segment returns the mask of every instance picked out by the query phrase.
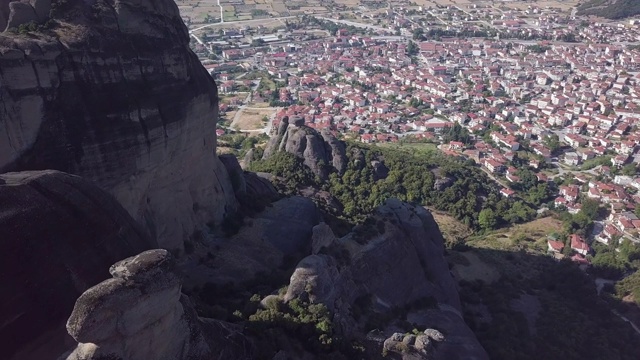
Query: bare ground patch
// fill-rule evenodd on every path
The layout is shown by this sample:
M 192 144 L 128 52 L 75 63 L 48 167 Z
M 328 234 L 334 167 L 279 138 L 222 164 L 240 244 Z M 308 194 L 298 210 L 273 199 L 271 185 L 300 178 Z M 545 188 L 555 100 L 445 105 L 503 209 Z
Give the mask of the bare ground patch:
M 240 130 L 254 130 L 263 128 L 267 124 L 262 120 L 266 117 L 269 117 L 273 115 L 276 110 L 268 108 L 262 109 L 255 109 L 243 109 L 239 110 L 239 114 L 235 115 L 231 124 L 231 126 Z

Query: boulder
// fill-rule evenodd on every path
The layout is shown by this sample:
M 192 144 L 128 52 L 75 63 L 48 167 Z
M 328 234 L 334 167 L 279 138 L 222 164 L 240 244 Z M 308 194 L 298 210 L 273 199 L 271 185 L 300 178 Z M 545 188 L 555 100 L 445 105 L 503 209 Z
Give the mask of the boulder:
M 449 177 L 444 177 L 442 178 L 437 178 L 434 183 L 433 189 L 439 191 L 443 191 L 454 183 L 454 179 Z
M 53 333 L 65 334 L 63 323 L 71 311 L 77 297 L 90 287 L 109 277 L 108 266 L 119 260 L 156 246 L 144 231 L 113 197 L 90 182 L 79 177 L 52 170 L 0 174 L 0 271 L 3 279 L 0 285 L 0 293 L 9 295 L 0 297 L 0 336 L 5 339 L 14 339 L 3 344 L 3 355 L 8 356 L 45 333 L 50 339 Z M 54 348 L 46 348 L 42 350 L 46 355 L 65 350 L 60 340 Z M 35 345 L 30 344 L 29 349 L 36 351 Z M 31 358 L 23 354 L 19 358 Z
M 219 156 L 220 160 L 224 166 L 228 174 L 235 193 L 237 195 L 246 193 L 247 187 L 244 172 L 241 167 L 236 157 L 232 154 L 224 154 Z
M 27 24 L 31 22 L 37 22 L 38 17 L 33 7 L 28 3 L 24 3 L 16 1 L 9 3 L 9 14 L 7 22 L 7 29 L 13 28 L 18 29 L 20 25 Z
M 331 229 L 326 223 L 322 222 L 321 223 L 313 227 L 312 242 L 312 254 L 318 254 L 322 248 L 329 247 L 336 241 L 336 237 Z
M 431 339 L 426 335 L 417 335 L 415 339 L 414 346 L 417 350 L 422 352 L 426 352 L 430 351 L 432 346 Z
M 195 359 L 209 360 L 230 358 L 237 359 L 251 359 L 252 348 L 236 326 L 208 319 L 199 319 L 187 297 L 181 294 L 181 281 L 174 271 L 175 263 L 170 253 L 160 248 L 144 252 L 114 264 L 110 270 L 113 277 L 91 288 L 80 296 L 67 323 L 69 334 L 80 344 L 65 359 L 70 360 L 88 360 L 111 359 L 143 360 L 152 359 L 162 360 Z
M 374 160 L 370 163 L 373 168 L 373 172 L 374 180 L 378 181 L 379 180 L 386 179 L 389 173 L 389 170 L 384 163 L 378 160 Z
M 435 329 L 426 329 L 423 333 L 431 339 L 438 342 L 444 341 L 445 339 L 444 335 L 439 331 Z
M 292 276 L 284 298 L 285 303 L 297 298 L 314 303 L 321 303 L 326 305 L 330 309 L 334 309 L 334 303 L 340 295 L 337 284 L 339 281 L 339 275 L 336 262 L 332 257 L 321 255 L 312 255 L 305 258 L 299 262 Z
M 245 171 L 243 175 L 245 180 L 246 188 L 246 193 L 248 197 L 274 199 L 278 198 L 279 194 L 269 179 L 270 174 L 262 173 L 256 173 Z
M 406 345 L 414 345 L 416 340 L 416 335 L 410 334 L 411 335 L 406 335 L 402 340 L 402 342 Z

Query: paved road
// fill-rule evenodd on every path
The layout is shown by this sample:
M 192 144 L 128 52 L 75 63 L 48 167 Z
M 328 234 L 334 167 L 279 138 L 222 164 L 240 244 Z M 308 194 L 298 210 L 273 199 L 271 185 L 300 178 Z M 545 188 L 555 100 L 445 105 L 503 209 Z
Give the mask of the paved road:
M 189 33 L 193 33 L 210 27 L 225 26 L 232 24 L 256 23 L 266 24 L 267 22 L 280 21 L 284 19 L 296 18 L 298 16 L 286 16 L 284 17 L 271 18 L 263 19 L 241 20 L 235 21 L 228 21 L 209 24 L 205 25 L 189 30 Z

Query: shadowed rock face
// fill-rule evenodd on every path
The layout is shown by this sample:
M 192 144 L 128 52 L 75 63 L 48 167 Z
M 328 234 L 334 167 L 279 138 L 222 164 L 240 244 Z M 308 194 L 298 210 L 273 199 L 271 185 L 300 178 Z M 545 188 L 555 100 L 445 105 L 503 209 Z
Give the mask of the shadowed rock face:
M 323 180 L 328 179 L 329 169 L 334 168 L 339 174 L 343 174 L 346 169 L 347 162 L 346 155 L 346 147 L 344 143 L 338 140 L 330 133 L 326 131 L 319 132 L 311 128 L 304 125 L 304 120 L 298 117 L 290 119 L 284 117 L 275 135 L 270 140 L 263 154 L 263 159 L 267 159 L 272 155 L 279 151 L 285 151 L 303 159 L 305 165 L 309 167 L 313 173 Z
M 59 327 L 68 316 L 77 297 L 88 288 L 109 277 L 108 268 L 113 262 L 155 246 L 144 230 L 137 224 L 113 197 L 90 182 L 76 176 L 49 170 L 45 171 L 0 174 L 0 253 L 2 257 L 0 264 L 0 294 L 0 337 L 4 338 L 2 356 L 9 356 L 15 351 L 45 332 Z
M 147 251 L 121 261 L 110 267 L 112 277 L 91 288 L 80 296 L 67 323 L 68 332 L 79 343 L 76 349 L 68 356 L 67 360 L 87 360 L 110 359 L 143 360 L 153 359 L 159 360 L 194 359 L 206 360 L 223 359 L 250 359 L 252 350 L 238 326 L 207 319 L 199 319 L 187 297 L 181 294 L 181 279 L 176 275 L 173 258 L 165 249 Z
M 226 212 L 236 208 L 233 190 L 225 169 L 215 155 L 215 122 L 217 118 L 217 90 L 214 82 L 189 49 L 189 37 L 174 1 L 97 0 L 93 6 L 80 0 L 54 1 L 51 13 L 57 25 L 53 30 L 31 36 L 0 34 L 0 129 L 0 172 L 30 170 L 55 169 L 79 175 L 92 181 L 115 196 L 128 212 L 165 248 L 179 248 L 195 229 L 211 220 L 220 221 Z

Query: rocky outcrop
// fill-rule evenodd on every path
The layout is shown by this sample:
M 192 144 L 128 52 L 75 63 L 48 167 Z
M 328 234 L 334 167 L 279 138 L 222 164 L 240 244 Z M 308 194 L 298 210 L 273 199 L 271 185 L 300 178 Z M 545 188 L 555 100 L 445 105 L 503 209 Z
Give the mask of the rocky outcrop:
M 324 248 L 328 248 L 336 241 L 336 237 L 331 229 L 326 223 L 322 222 L 321 223 L 313 227 L 312 242 L 312 254 L 317 254 Z
M 428 329 L 418 335 L 410 334 L 406 335 L 401 333 L 395 333 L 383 342 L 383 351 L 386 353 L 392 352 L 400 356 L 398 357 L 404 360 L 421 360 L 419 359 L 429 360 L 434 358 L 433 354 L 435 351 L 435 344 L 445 341 L 445 337 L 440 331 L 433 329 Z
M 2 355 L 8 357 L 29 342 L 32 351 L 37 351 L 39 341 L 31 342 L 47 331 L 47 338 L 53 338 L 57 330 L 62 330 L 61 324 L 68 316 L 77 297 L 90 287 L 109 277 L 108 267 L 116 261 L 154 247 L 154 243 L 113 197 L 90 182 L 79 177 L 55 171 L 42 171 L 10 173 L 0 175 L 0 273 L 2 277 L 0 284 L 0 337 L 4 338 Z M 60 341 L 54 347 L 43 350 L 46 355 L 34 356 L 21 355 L 19 359 L 46 358 L 57 350 L 64 351 L 64 343 Z
M 271 139 L 267 145 L 263 155 L 263 159 L 267 159 L 272 155 L 279 151 L 286 151 L 302 159 L 305 165 L 309 167 L 313 173 L 323 180 L 327 180 L 329 172 L 333 169 L 340 174 L 344 173 L 347 164 L 345 144 L 337 139 L 329 132 L 325 130 L 319 132 L 305 125 L 304 120 L 298 117 L 290 119 L 285 116 L 282 120 L 275 135 Z
M 199 319 L 186 296 L 181 294 L 181 281 L 174 271 L 175 265 L 171 255 L 165 249 L 147 251 L 114 264 L 109 270 L 113 278 L 106 280 L 83 293 L 77 301 L 67 324 L 68 333 L 80 344 L 66 359 L 73 360 L 124 359 L 130 360 L 223 359 L 250 359 L 252 350 L 239 327 L 212 320 Z
M 219 158 L 223 164 L 229 176 L 233 189 L 236 194 L 242 193 L 246 193 L 247 189 L 247 186 L 243 170 L 240 165 L 236 157 L 232 154 L 224 154 L 219 156 Z
M 128 212 L 165 248 L 181 248 L 184 241 L 197 229 L 212 221 L 219 222 L 237 206 L 232 187 L 224 167 L 215 155 L 215 124 L 218 110 L 216 85 L 189 48 L 189 36 L 174 1 L 92 0 L 53 1 L 53 28 L 28 35 L 0 34 L 0 89 L 0 172 L 47 169 L 55 169 L 79 175 L 92 181 L 115 196 Z M 35 16 L 45 9 L 35 0 Z
M 0 4 L 0 31 L 4 31 L 10 29 L 17 30 L 20 26 L 32 23 L 36 24 L 41 23 L 48 19 L 51 8 L 51 0 L 25 0 L 8 2 L 10 0 L 3 0 Z
M 377 209 L 373 218 L 344 237 L 336 241 L 324 254 L 312 255 L 302 260 L 292 275 L 284 301 L 298 298 L 315 303 L 323 303 L 334 312 L 334 324 L 345 334 L 353 333 L 360 327 L 351 313 L 357 299 L 370 298 L 372 304 L 368 311 L 372 311 L 371 316 L 400 308 L 415 307 L 417 312 L 412 320 L 415 324 L 432 327 L 439 326 L 451 337 L 455 352 L 446 346 L 439 346 L 436 359 L 486 359 L 487 355 L 462 319 L 460 301 L 455 283 L 443 255 L 443 239 L 438 227 L 430 213 L 423 208 L 411 206 L 391 198 L 382 206 Z
M 373 169 L 373 173 L 374 179 L 375 181 L 386 179 L 389 173 L 389 169 L 388 168 L 384 163 L 384 162 L 378 160 L 374 160 L 370 162 Z
M 7 25 L 7 23 L 9 16 L 9 0 L 1 0 L 0 3 L 0 32 L 5 30 Z
M 7 22 L 7 28 L 10 29 L 12 28 L 17 29 L 20 25 L 27 24 L 31 22 L 36 22 L 38 18 L 34 9 L 29 3 L 25 3 L 17 1 L 9 3 L 9 14 Z
M 444 177 L 442 178 L 437 178 L 434 183 L 433 188 L 435 190 L 439 191 L 443 191 L 449 187 L 454 183 L 454 179 L 450 177 Z
M 282 266 L 284 260 L 288 258 L 298 259 L 311 252 L 313 227 L 319 223 L 320 215 L 317 208 L 311 200 L 301 197 L 294 196 L 278 200 L 274 202 L 259 213 L 245 218 L 242 226 L 239 226 L 237 233 L 226 239 L 217 239 L 216 244 L 216 257 L 198 263 L 196 267 L 189 269 L 189 286 L 200 286 L 208 282 L 220 284 L 234 283 L 238 284 L 253 279 L 259 274 L 269 274 Z M 295 266 L 295 261 L 294 263 L 287 266 Z
M 272 175 L 264 173 L 244 172 L 244 179 L 246 184 L 247 194 L 249 196 L 255 196 L 259 198 L 266 198 L 275 199 L 280 196 L 275 188 L 268 178 Z

